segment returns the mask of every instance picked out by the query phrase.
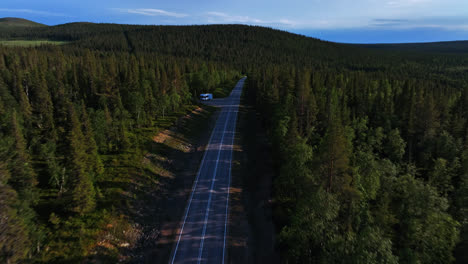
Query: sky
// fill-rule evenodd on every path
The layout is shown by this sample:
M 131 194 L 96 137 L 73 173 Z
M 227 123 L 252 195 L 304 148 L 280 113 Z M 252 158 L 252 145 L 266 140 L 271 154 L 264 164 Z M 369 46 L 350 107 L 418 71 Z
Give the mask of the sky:
M 167 0 L 163 1 L 159 0 L 3 0 L 0 6 L 0 17 L 19 17 L 50 25 L 54 25 L 72 22 L 84 22 L 165 25 L 222 24 L 242 24 L 266 26 L 330 41 L 350 43 L 390 43 L 468 40 L 468 0 Z

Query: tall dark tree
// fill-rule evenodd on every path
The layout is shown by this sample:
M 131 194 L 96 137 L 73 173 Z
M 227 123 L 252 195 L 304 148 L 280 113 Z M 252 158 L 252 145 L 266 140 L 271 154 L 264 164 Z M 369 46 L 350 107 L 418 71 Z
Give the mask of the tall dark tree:
M 84 144 L 85 136 L 83 135 L 81 123 L 76 112 L 74 105 L 70 103 L 69 108 L 69 123 L 67 140 L 68 142 L 68 154 L 66 160 L 66 167 L 69 180 L 69 186 L 67 192 L 67 199 L 69 203 L 68 208 L 71 212 L 82 214 L 89 212 L 94 209 L 95 203 L 95 192 L 89 169 L 87 165 L 88 158 L 86 154 L 86 145 Z
M 0 158 L 0 219 L 2 219 L 0 222 L 0 262 L 10 264 L 19 263 L 26 259 L 31 250 L 31 244 L 26 226 L 22 217 L 18 213 L 16 206 L 20 201 L 18 198 L 17 193 L 8 185 L 9 179 L 11 176 L 7 168 L 5 161 L 5 149 L 1 149 Z M 6 143 L 3 138 L 0 142 L 1 147 Z
M 15 141 L 14 148 L 14 154 L 10 168 L 12 175 L 9 182 L 15 189 L 20 195 L 23 199 L 29 203 L 35 202 L 37 198 L 37 192 L 35 187 L 37 184 L 36 174 L 32 166 L 31 158 L 28 152 L 25 140 L 23 134 L 17 115 L 16 111 L 13 111 L 11 118 L 11 127 L 12 129 L 11 134 Z
M 320 150 L 322 157 L 323 166 L 326 177 L 326 181 L 327 191 L 331 192 L 334 188 L 335 184 L 338 189 L 350 183 L 349 174 L 349 156 L 351 152 L 351 145 L 345 134 L 346 132 L 341 120 L 341 114 L 338 102 L 338 97 L 336 89 L 329 89 L 328 115 L 327 128 L 321 143 Z

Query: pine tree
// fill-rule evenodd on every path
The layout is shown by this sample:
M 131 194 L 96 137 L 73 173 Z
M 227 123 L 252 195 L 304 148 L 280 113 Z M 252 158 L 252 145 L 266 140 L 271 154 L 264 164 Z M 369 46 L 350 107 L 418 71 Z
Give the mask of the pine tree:
M 70 103 L 69 108 L 69 129 L 67 139 L 69 146 L 67 160 L 67 171 L 69 175 L 70 186 L 67 195 L 69 203 L 68 208 L 71 212 L 82 214 L 86 213 L 94 209 L 95 203 L 95 192 L 91 177 L 87 171 L 87 165 L 88 157 L 86 153 L 86 145 L 84 144 L 85 138 L 82 132 L 80 122 L 74 106 Z
M 11 176 L 7 168 L 4 146 L 5 142 L 3 137 L 0 141 L 0 168 L 0 245 L 0 262 L 8 264 L 19 263 L 25 259 L 30 251 L 31 246 L 31 242 L 28 236 L 27 228 L 24 221 L 21 216 L 18 215 L 18 211 L 14 206 L 20 203 L 17 194 L 7 183 Z
M 95 141 L 94 134 L 88 114 L 83 101 L 82 101 L 81 115 L 81 119 L 83 131 L 85 150 L 87 158 L 87 169 L 92 175 L 97 176 L 101 175 L 103 172 L 103 165 L 101 160 L 98 154 L 97 146 Z
M 321 144 L 321 150 L 324 167 L 326 171 L 327 178 L 326 183 L 328 193 L 333 190 L 334 182 L 335 181 L 341 185 L 346 184 L 348 175 L 350 148 L 350 143 L 345 135 L 345 130 L 341 120 L 341 116 L 336 89 L 330 89 L 328 103 L 328 117 L 327 128 Z M 340 179 L 336 178 L 340 176 Z
M 29 76 L 29 79 L 28 83 L 32 83 L 33 100 L 32 103 L 33 111 L 33 115 L 34 124 L 39 131 L 38 140 L 40 142 L 51 140 L 55 141 L 57 135 L 55 129 L 53 113 L 53 105 L 51 97 L 47 85 L 45 78 L 43 74 L 37 70 L 33 76 Z
M 302 71 L 296 75 L 296 83 L 297 111 L 299 119 L 299 131 L 302 137 L 305 133 L 309 131 L 305 130 L 310 126 L 307 124 L 309 120 L 307 119 L 308 111 L 307 111 L 310 93 L 311 93 L 310 80 L 310 74 L 306 71 Z
M 29 204 L 34 203 L 37 198 L 36 195 L 36 191 L 35 187 L 37 184 L 36 174 L 32 167 L 31 158 L 27 151 L 26 144 L 21 127 L 18 120 L 17 115 L 15 109 L 12 114 L 11 121 L 11 126 L 12 130 L 11 133 L 15 141 L 14 150 L 14 156 L 11 163 L 10 169 L 13 175 L 9 182 L 15 189 L 24 200 Z
M 32 116 L 32 109 L 29 98 L 30 94 L 28 85 L 26 82 L 23 86 L 22 81 L 23 76 L 20 71 L 19 71 L 17 76 L 13 79 L 13 85 L 15 90 L 14 92 L 18 102 L 19 102 L 20 107 L 20 111 L 22 115 L 26 122 L 30 125 L 31 120 Z

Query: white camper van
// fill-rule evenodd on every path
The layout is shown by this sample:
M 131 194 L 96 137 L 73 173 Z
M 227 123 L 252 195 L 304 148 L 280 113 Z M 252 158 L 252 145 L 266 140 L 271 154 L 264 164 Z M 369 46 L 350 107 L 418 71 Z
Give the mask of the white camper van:
M 200 100 L 205 101 L 211 100 L 213 99 L 213 95 L 210 93 L 206 93 L 204 94 L 200 94 Z

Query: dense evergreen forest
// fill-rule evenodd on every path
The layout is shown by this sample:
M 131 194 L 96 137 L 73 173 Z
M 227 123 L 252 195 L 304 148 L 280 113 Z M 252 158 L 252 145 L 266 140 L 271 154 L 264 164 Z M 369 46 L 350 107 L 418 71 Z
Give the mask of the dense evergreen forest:
M 101 228 L 121 216 L 127 207 L 125 193 L 106 187 L 121 159 L 135 153 L 158 128 L 161 120 L 194 104 L 198 93 L 235 80 L 242 74 L 247 74 L 246 98 L 260 113 L 272 145 L 277 174 L 274 180 L 274 217 L 279 235 L 278 247 L 284 263 L 466 263 L 468 201 L 468 48 L 458 42 L 456 51 L 431 50 L 431 45 L 420 51 L 402 46 L 364 46 L 337 44 L 266 28 L 236 25 L 190 26 L 135 26 L 107 24 L 74 23 L 52 27 L 1 29 L 0 39 L 43 39 L 69 41 L 61 46 L 45 45 L 33 48 L 0 47 L 0 262 L 14 263 L 23 261 L 40 263 L 80 262 L 95 255 L 93 246 Z

